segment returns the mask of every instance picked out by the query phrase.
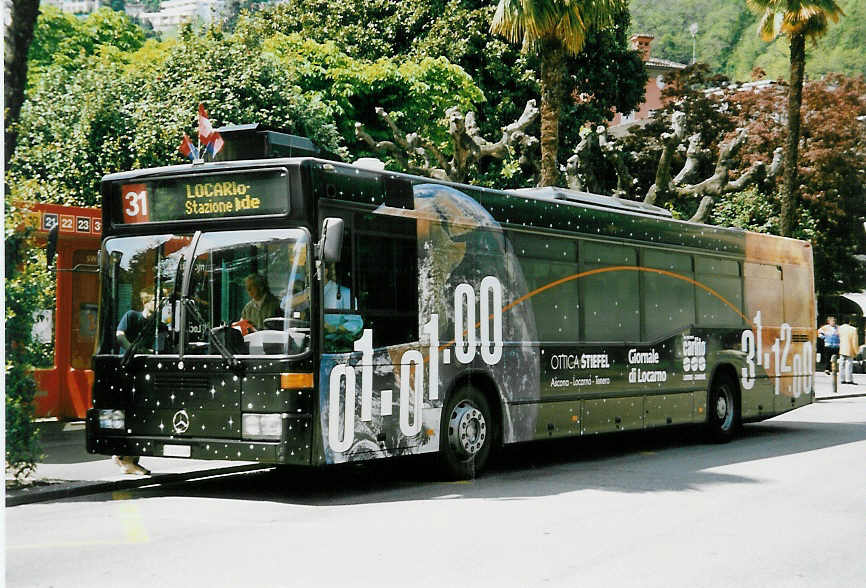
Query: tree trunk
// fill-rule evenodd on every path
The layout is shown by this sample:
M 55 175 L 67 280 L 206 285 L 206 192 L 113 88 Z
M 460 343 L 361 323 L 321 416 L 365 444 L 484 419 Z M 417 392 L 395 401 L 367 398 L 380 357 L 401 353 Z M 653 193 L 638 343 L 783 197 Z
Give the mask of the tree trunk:
M 805 57 L 805 35 L 796 33 L 791 39 L 790 46 L 790 83 L 788 93 L 788 131 L 785 148 L 785 164 L 782 199 L 781 204 L 781 236 L 791 237 L 796 218 L 798 177 L 797 173 L 798 149 L 800 134 L 802 91 L 804 75 Z
M 17 138 L 16 125 L 24 99 L 27 71 L 27 56 L 29 47 L 32 40 L 39 7 L 39 0 L 11 0 L 7 6 L 11 5 L 9 20 L 5 30 L 5 45 L 4 66 L 5 84 L 4 91 L 5 157 L 4 162 L 7 167 L 14 150 Z
M 558 184 L 560 173 L 558 159 L 559 135 L 559 120 L 564 98 L 564 79 L 566 74 L 565 61 L 565 54 L 560 41 L 546 41 L 542 44 L 541 53 L 541 103 L 540 107 L 541 127 L 540 145 L 541 149 L 541 172 L 538 186 L 553 186 Z

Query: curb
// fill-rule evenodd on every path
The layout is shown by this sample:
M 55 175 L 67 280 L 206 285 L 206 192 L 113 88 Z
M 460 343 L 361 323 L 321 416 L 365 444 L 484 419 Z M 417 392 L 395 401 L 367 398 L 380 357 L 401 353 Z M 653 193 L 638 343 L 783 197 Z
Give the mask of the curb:
M 127 479 L 107 481 L 81 482 L 70 482 L 54 484 L 35 488 L 31 490 L 21 490 L 12 495 L 7 492 L 6 507 L 16 506 L 63 499 L 119 490 L 132 489 L 146 486 L 167 484 L 205 477 L 232 474 L 271 468 L 273 464 L 247 464 L 245 465 L 180 473 L 160 474 L 136 477 L 135 479 Z
M 846 394 L 840 394 L 824 396 L 816 396 L 814 400 L 817 402 L 830 400 L 851 398 L 866 397 L 866 392 L 862 393 Z

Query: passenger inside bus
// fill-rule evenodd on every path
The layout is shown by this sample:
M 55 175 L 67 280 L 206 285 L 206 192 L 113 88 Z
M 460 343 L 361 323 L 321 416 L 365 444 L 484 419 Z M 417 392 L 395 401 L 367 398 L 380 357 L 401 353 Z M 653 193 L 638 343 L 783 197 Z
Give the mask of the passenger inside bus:
M 290 296 L 288 292 L 281 298 L 280 307 L 284 313 L 291 309 L 292 318 L 309 321 L 310 296 L 310 292 L 302 276 L 296 276 L 291 285 L 293 290 Z
M 252 273 L 245 278 L 244 283 L 250 299 L 241 312 L 241 319 L 231 325 L 235 327 L 239 327 L 244 335 L 263 328 L 265 319 L 282 316 L 279 300 L 271 292 L 264 277 L 257 273 Z
M 349 288 L 339 284 L 335 264 L 327 263 L 324 267 L 323 303 L 325 311 L 323 327 L 324 331 L 324 347 L 326 352 L 352 351 L 354 342 L 363 330 L 363 320 L 360 315 L 346 311 L 357 310 L 357 300 L 353 297 Z
M 116 332 L 117 341 L 123 351 L 127 350 L 136 340 L 142 332 L 147 322 L 147 320 L 153 312 L 155 307 L 155 302 L 153 293 L 146 291 L 140 291 L 140 297 L 142 306 L 142 310 L 131 309 L 124 313 L 118 325 Z

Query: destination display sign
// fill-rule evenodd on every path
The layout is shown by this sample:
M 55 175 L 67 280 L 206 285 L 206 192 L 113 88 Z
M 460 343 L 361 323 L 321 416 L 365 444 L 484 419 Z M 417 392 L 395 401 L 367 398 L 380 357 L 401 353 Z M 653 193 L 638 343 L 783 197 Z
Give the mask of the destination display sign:
M 114 222 L 126 224 L 282 214 L 288 213 L 290 209 L 286 170 L 281 169 L 213 174 L 164 178 L 138 183 L 120 184 L 114 195 L 119 208 L 113 214 Z

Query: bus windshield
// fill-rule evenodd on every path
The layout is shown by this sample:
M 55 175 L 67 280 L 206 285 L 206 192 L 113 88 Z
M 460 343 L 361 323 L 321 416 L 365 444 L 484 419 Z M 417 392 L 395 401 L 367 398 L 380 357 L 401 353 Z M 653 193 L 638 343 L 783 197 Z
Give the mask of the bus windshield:
M 106 240 L 103 256 L 103 301 L 100 352 L 104 354 L 138 354 L 175 355 L 180 354 L 203 355 L 282 355 L 304 353 L 310 345 L 309 300 L 308 232 L 300 229 L 272 229 L 204 233 L 200 234 L 123 237 Z

